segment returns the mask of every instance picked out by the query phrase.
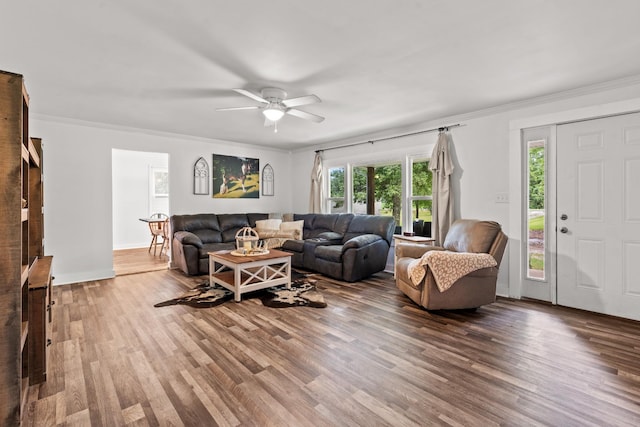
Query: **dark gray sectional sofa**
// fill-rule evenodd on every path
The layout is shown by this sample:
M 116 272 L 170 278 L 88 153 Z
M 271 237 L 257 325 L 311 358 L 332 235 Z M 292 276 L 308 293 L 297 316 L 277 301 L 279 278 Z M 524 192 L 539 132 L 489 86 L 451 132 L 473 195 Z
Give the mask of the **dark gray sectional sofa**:
M 193 275 L 209 274 L 209 262 L 208 253 L 212 251 L 235 249 L 235 236 L 238 230 L 248 226 L 255 227 L 257 220 L 268 219 L 269 215 L 265 213 L 241 214 L 209 214 L 173 215 L 170 219 L 171 231 L 173 235 L 172 242 L 172 262 L 186 274 Z
M 292 266 L 321 273 L 332 278 L 351 282 L 360 280 L 384 269 L 391 244 L 395 223 L 392 217 L 369 215 L 339 214 L 293 214 L 293 221 L 304 220 L 303 240 L 286 240 L 280 249 L 292 253 Z M 269 214 L 220 214 L 175 215 L 171 217 L 172 243 L 172 256 L 174 264 L 184 272 L 191 275 L 208 274 L 208 252 L 218 250 L 235 248 L 235 233 L 244 226 L 255 227 L 256 220 L 267 219 Z
M 288 240 L 283 244 L 282 249 L 292 253 L 292 266 L 318 272 L 330 277 L 350 282 L 358 281 L 375 273 L 384 270 L 396 223 L 392 217 L 369 215 L 339 214 L 294 214 L 294 220 L 304 220 L 303 240 Z

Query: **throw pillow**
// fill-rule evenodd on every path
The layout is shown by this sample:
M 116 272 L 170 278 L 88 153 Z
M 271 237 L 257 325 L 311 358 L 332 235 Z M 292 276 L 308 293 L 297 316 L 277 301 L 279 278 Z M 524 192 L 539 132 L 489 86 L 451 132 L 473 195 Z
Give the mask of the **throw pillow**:
M 280 232 L 294 231 L 294 238 L 297 240 L 302 240 L 303 234 L 304 220 L 297 221 L 283 222 L 280 224 Z
M 269 231 L 277 231 L 280 229 L 280 225 L 283 221 L 280 219 L 268 219 L 264 220 L 256 220 L 256 230 L 260 235 L 260 232 Z

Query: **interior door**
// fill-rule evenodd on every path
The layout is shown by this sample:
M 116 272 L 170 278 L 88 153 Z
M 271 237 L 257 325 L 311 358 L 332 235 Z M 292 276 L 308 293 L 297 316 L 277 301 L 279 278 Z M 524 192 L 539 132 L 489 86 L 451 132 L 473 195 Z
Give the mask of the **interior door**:
M 557 304 L 607 314 L 640 320 L 640 113 L 631 114 L 561 125 L 557 129 Z

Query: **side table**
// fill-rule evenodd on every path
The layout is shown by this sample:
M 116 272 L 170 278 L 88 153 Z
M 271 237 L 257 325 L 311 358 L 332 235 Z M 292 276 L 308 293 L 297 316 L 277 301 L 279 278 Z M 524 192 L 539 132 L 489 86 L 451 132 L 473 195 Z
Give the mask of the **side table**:
M 407 236 L 400 234 L 393 234 L 394 244 L 394 279 L 395 277 L 395 268 L 397 261 L 397 252 L 395 251 L 395 247 L 399 243 L 411 243 L 425 245 L 430 246 L 434 244 L 435 240 L 434 238 L 421 236 Z

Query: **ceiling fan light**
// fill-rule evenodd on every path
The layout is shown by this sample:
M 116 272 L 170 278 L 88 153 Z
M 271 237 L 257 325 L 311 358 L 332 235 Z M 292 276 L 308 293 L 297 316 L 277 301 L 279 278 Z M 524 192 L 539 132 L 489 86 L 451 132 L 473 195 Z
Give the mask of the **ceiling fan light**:
M 284 108 L 278 104 L 270 103 L 263 111 L 264 116 L 269 120 L 276 122 L 282 118 L 285 113 Z

